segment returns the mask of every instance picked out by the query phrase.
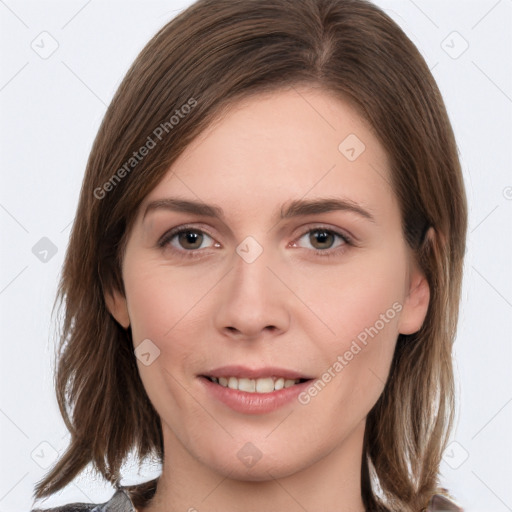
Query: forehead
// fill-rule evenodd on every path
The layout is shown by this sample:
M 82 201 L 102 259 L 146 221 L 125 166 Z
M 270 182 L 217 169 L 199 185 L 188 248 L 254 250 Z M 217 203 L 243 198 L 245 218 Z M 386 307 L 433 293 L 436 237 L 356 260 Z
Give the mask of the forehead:
M 260 216 L 265 212 L 274 212 L 287 200 L 326 195 L 347 198 L 381 214 L 389 213 L 397 205 L 392 190 L 388 155 L 364 119 L 346 102 L 322 90 L 307 88 L 291 88 L 261 95 L 255 95 L 234 104 L 192 142 L 174 163 L 162 180 L 145 199 L 143 206 L 152 201 L 174 195 L 220 205 L 225 209 Z

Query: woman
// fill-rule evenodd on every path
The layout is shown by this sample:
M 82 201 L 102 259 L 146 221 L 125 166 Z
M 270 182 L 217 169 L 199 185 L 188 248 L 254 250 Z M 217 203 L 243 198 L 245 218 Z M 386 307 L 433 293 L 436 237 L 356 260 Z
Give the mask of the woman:
M 363 0 L 199 0 L 160 30 L 139 55 L 118 90 L 103 120 L 88 162 L 59 292 L 66 311 L 56 381 L 59 407 L 72 436 L 68 450 L 36 488 L 35 498 L 48 497 L 72 481 L 89 462 L 118 490 L 105 505 L 70 505 L 63 510 L 144 511 L 266 510 L 387 511 L 459 510 L 438 486 L 439 463 L 451 428 L 453 405 L 452 345 L 457 322 L 467 221 L 465 191 L 454 137 L 440 93 L 421 55 L 397 25 L 377 7 Z M 160 478 L 137 486 L 121 486 L 120 466 L 132 450 L 141 460 L 154 454 L 163 462 Z

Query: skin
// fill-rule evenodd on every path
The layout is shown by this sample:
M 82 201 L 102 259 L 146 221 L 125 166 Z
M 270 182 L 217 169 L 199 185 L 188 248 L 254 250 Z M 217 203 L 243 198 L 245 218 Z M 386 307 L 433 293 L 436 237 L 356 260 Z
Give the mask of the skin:
M 361 457 L 366 416 L 384 389 L 398 334 L 418 332 L 425 318 L 429 300 L 429 287 L 403 237 L 398 201 L 389 185 L 391 173 L 388 156 L 368 125 L 349 104 L 318 88 L 292 88 L 250 98 L 236 105 L 190 144 L 155 189 L 144 200 L 128 240 L 122 268 L 126 297 L 116 292 L 106 298 L 110 312 L 123 327 L 131 329 L 135 347 L 149 338 L 161 352 L 149 367 L 136 360 L 144 386 L 163 423 L 165 459 L 157 493 L 144 512 L 201 511 L 240 511 L 363 512 L 360 483 Z M 279 366 L 318 378 L 346 352 L 359 334 L 377 322 L 397 302 L 401 309 L 306 406 L 295 401 L 268 414 L 250 415 L 235 412 L 207 394 L 197 376 L 219 366 L 238 364 L 250 367 Z M 343 198 L 357 203 L 374 217 L 374 222 L 352 211 L 332 211 L 279 220 L 279 211 L 294 199 Z M 225 220 L 156 208 L 142 218 L 148 202 L 173 196 L 218 205 L 224 209 Z M 175 237 L 162 249 L 157 243 L 171 228 L 186 224 L 208 234 L 196 243 Z M 247 236 L 252 236 L 264 250 L 256 260 L 248 264 L 235 250 Z M 351 133 L 364 142 L 365 150 L 352 162 L 337 147 Z M 236 454 L 249 441 L 263 457 L 252 467 L 246 467 Z M 353 236 L 353 245 L 338 237 L 316 240 L 322 228 Z M 330 257 L 315 253 L 315 249 L 332 252 Z M 185 257 L 194 251 L 198 258 Z

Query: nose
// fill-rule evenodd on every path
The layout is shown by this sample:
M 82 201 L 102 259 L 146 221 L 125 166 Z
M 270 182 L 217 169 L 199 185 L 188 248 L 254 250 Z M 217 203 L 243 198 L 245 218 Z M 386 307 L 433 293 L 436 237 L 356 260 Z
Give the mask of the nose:
M 276 275 L 279 271 L 277 264 L 271 264 L 272 271 L 269 267 L 270 260 L 265 250 L 256 260 L 249 263 L 235 253 L 233 268 L 222 281 L 222 286 L 218 293 L 220 298 L 214 321 L 218 330 L 225 336 L 241 340 L 248 339 L 252 340 L 264 337 L 274 337 L 287 331 L 290 323 L 290 310 L 287 302 L 291 300 L 290 293 Z

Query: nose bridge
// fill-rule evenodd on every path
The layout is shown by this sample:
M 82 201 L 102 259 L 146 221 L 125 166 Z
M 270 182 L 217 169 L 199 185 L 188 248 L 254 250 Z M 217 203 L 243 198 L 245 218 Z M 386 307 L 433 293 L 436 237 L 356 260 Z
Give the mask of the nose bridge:
M 223 331 L 253 337 L 258 335 L 264 330 L 280 331 L 287 330 L 289 323 L 289 313 L 287 305 L 286 289 L 269 268 L 276 267 L 276 251 L 266 249 L 252 237 L 248 237 L 239 244 L 233 257 L 233 268 L 229 273 L 222 291 L 216 318 L 217 327 Z
M 268 267 L 272 265 L 270 251 L 266 251 L 252 260 L 248 260 L 238 254 L 234 259 L 234 267 L 232 272 L 233 288 L 235 295 L 239 295 L 246 301 L 263 301 L 270 290 L 269 276 L 273 276 Z

